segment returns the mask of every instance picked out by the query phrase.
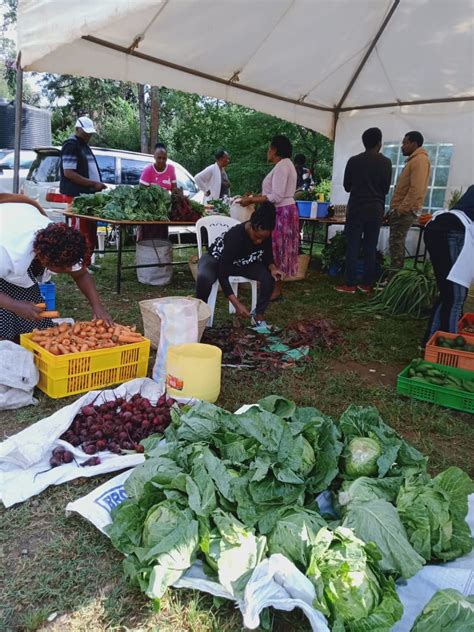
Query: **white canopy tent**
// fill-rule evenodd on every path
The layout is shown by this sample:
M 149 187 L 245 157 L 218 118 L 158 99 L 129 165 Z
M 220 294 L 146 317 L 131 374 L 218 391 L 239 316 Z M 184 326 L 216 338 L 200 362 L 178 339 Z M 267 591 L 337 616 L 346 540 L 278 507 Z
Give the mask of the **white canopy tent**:
M 316 130 L 331 138 L 336 135 L 335 166 L 344 161 L 349 147 L 346 136 L 352 138 L 359 147 L 361 128 L 386 120 L 402 121 L 406 131 L 422 118 L 437 120 L 439 116 L 451 127 L 451 116 L 464 128 L 461 137 L 472 136 L 474 117 L 474 65 L 472 30 L 474 19 L 474 0 L 280 0 L 100 0 L 83 0 L 67 3 L 62 0 L 20 0 L 18 10 L 18 48 L 23 70 L 90 76 L 159 85 L 223 99 L 265 112 Z

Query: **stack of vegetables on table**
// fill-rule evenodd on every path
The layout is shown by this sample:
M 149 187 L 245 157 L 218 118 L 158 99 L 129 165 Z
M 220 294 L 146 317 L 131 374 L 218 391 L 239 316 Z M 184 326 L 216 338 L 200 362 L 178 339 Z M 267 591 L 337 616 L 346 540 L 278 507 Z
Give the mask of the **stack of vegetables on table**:
M 233 414 L 207 402 L 172 410 L 172 421 L 165 433 L 165 443 L 154 437 L 143 440 L 146 461 L 132 471 L 124 486 L 129 499 L 113 510 L 108 532 L 114 546 L 126 555 L 123 568 L 130 581 L 158 603 L 161 596 L 198 560 L 211 580 L 219 582 L 236 600 L 240 599 L 254 568 L 267 556 L 280 552 L 308 576 L 315 589 L 314 607 L 325 613 L 334 631 L 389 631 L 402 615 L 402 606 L 395 589 L 395 579 L 413 577 L 429 560 L 446 561 L 470 552 L 473 545 L 466 520 L 468 495 L 474 491 L 473 481 L 461 470 L 454 466 L 432 478 L 427 472 L 427 459 L 383 422 L 376 408 L 350 406 L 337 423 L 315 408 L 299 407 L 282 397 L 269 396 L 240 414 Z M 315 497 L 330 489 L 333 508 L 318 503 Z
M 196 222 L 202 215 L 205 209 L 202 205 L 185 197 L 181 190 L 173 191 L 172 194 L 158 186 L 127 186 L 123 185 L 110 190 L 93 194 L 86 194 L 76 197 L 73 202 L 72 211 L 80 215 L 98 217 L 111 220 L 142 221 L 183 221 Z
M 136 330 L 136 326 L 128 326 L 115 324 L 109 328 L 102 319 L 90 321 L 78 322 L 74 324 L 64 323 L 54 327 L 45 329 L 33 329 L 31 340 L 54 355 L 60 355 L 112 348 L 119 346 L 141 342 L 146 339 Z
M 117 455 L 130 453 L 132 451 L 143 453 L 144 447 L 140 442 L 152 434 L 163 433 L 170 423 L 171 419 L 171 409 L 176 403 L 174 399 L 161 395 L 156 404 L 152 404 L 149 399 L 138 393 L 128 399 L 121 397 L 98 404 L 91 404 L 83 406 L 80 411 L 74 418 L 69 428 L 61 435 L 60 439 L 74 447 L 79 448 L 87 455 L 91 455 L 90 459 L 80 465 L 97 465 L 101 462 L 99 453 L 110 452 Z M 74 458 L 72 452 L 62 445 L 54 448 L 50 460 L 51 467 L 56 467 L 65 463 L 70 463 Z

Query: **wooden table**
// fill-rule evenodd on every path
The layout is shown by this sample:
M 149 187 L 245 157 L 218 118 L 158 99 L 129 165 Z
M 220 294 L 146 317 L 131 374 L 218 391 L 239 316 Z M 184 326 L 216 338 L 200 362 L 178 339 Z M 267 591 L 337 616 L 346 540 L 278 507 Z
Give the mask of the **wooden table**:
M 172 221 L 142 221 L 120 220 L 114 220 L 97 217 L 91 217 L 65 211 L 66 222 L 70 223 L 71 218 L 86 219 L 97 223 L 100 222 L 112 225 L 118 228 L 117 241 L 116 290 L 119 295 L 121 291 L 122 275 L 122 270 L 155 267 L 162 267 L 170 265 L 183 265 L 187 262 L 174 262 L 163 264 L 159 263 L 155 264 L 147 264 L 122 266 L 122 256 L 123 252 L 135 252 L 135 248 L 126 250 L 123 248 L 124 238 L 124 233 L 127 227 L 134 226 L 165 226 L 170 227 L 183 226 L 195 226 L 194 222 Z M 106 252 L 104 251 L 95 251 L 98 252 Z

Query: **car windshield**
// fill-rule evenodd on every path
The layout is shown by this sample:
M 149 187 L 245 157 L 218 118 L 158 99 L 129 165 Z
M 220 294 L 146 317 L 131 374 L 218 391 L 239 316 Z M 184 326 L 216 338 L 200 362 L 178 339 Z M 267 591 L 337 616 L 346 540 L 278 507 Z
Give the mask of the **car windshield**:
M 60 159 L 59 154 L 48 154 L 43 152 L 39 152 L 32 165 L 28 174 L 27 179 L 37 183 L 42 182 L 58 182 L 60 178 L 59 171 L 59 167 Z
M 198 188 L 194 182 L 183 170 L 176 166 L 175 167 L 177 179 L 177 186 L 183 189 L 183 191 L 187 193 L 191 196 L 193 196 L 198 192 Z
M 10 152 L 3 157 L 0 161 L 0 169 L 14 169 L 14 152 Z M 20 154 L 20 168 L 23 169 L 30 168 L 34 158 L 31 156 L 25 157 Z

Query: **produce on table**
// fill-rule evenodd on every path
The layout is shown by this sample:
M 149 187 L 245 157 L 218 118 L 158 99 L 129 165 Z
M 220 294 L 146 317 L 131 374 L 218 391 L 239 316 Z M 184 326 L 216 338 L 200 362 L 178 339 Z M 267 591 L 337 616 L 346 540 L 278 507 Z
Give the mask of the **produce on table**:
M 31 340 L 53 355 L 62 355 L 111 348 L 141 342 L 146 339 L 136 330 L 136 326 L 128 326 L 115 324 L 111 327 L 107 326 L 102 319 L 97 320 L 78 322 L 74 324 L 63 323 L 54 327 L 40 330 L 34 328 Z
M 390 315 L 408 315 L 417 318 L 423 317 L 427 309 L 433 304 L 437 289 L 436 283 L 430 262 L 426 262 L 423 266 L 412 269 L 406 268 L 401 270 L 392 277 L 384 289 L 379 292 L 364 305 L 354 308 L 359 313 L 378 313 Z
M 128 400 L 121 397 L 101 404 L 83 406 L 81 410 L 74 418 L 70 427 L 60 438 L 75 447 L 80 447 L 86 455 L 94 455 L 101 452 L 108 451 L 119 455 L 126 451 L 144 452 L 144 446 L 139 442 L 153 434 L 163 433 L 170 423 L 171 419 L 171 409 L 176 400 L 168 398 L 163 394 L 154 406 L 148 398 L 142 397 L 139 393 L 134 395 Z M 58 447 L 53 450 L 51 459 L 56 461 L 50 463 L 53 467 L 71 461 L 72 454 L 63 448 Z M 90 465 L 98 464 L 89 459 L 85 464 Z
M 474 379 L 464 378 L 459 378 L 453 375 L 444 372 L 438 369 L 432 363 L 426 362 L 420 359 L 414 359 L 409 366 L 407 374 L 408 378 L 417 382 L 439 386 L 470 393 L 474 393 Z
M 213 207 L 213 212 L 221 215 L 230 216 L 230 206 L 225 200 L 221 199 L 213 199 L 207 203 Z
M 389 631 L 401 616 L 402 608 L 394 588 L 394 578 L 413 576 L 427 561 L 418 551 L 402 500 L 398 509 L 397 501 L 419 480 L 427 483 L 423 496 L 413 501 L 417 520 L 433 521 L 426 497 L 441 487 L 452 523 L 453 539 L 442 549 L 454 551 L 457 538 L 463 539 L 458 554 L 469 551 L 473 541 L 464 538 L 467 495 L 472 489 L 466 476 L 453 467 L 431 481 L 426 472 L 427 459 L 384 423 L 376 409 L 351 406 L 336 423 L 316 409 L 300 407 L 279 396 L 269 396 L 238 416 L 204 402 L 175 413 L 165 433 L 166 442 L 160 445 L 154 437 L 144 440 L 146 462 L 135 468 L 124 485 L 129 499 L 113 510 L 108 532 L 115 547 L 125 554 L 124 570 L 129 580 L 153 599 L 159 600 L 169 586 L 176 582 L 196 560 L 201 562 L 209 579 L 221 583 L 236 599 L 240 599 L 252 570 L 265 557 L 279 552 L 292 561 L 314 584 L 317 596 L 314 605 L 328 616 L 334 630 L 350 632 Z M 346 470 L 347 449 L 356 437 L 376 441 L 380 450 L 373 475 L 349 479 Z M 339 515 L 322 516 L 314 496 L 327 488 L 338 494 Z M 435 533 L 425 536 L 436 543 Z
M 81 195 L 74 199 L 72 207 L 73 213 L 113 220 L 144 221 L 188 221 L 195 222 L 202 214 L 205 208 L 194 201 L 188 201 L 181 191 L 174 191 L 172 195 L 167 191 L 159 186 L 145 186 L 141 185 L 135 186 L 124 185 L 108 191 L 98 193 Z
M 456 590 L 448 588 L 436 592 L 417 618 L 410 632 L 471 632 L 474 628 L 474 595 L 466 596 Z
M 459 335 L 454 338 L 447 338 L 443 335 L 439 335 L 436 339 L 435 345 L 440 347 L 447 348 L 458 351 L 474 352 L 474 344 L 469 344 L 463 335 Z
M 457 467 L 451 467 L 432 479 L 424 472 L 406 478 L 399 492 L 396 502 L 397 511 L 407 531 L 409 540 L 417 552 L 428 562 L 432 560 L 449 561 L 467 553 L 473 548 L 470 529 L 465 520 L 468 512 L 467 496 L 474 492 L 474 483 L 467 474 Z
M 396 592 L 393 578 L 382 573 L 378 564 L 380 556 L 374 543 L 365 543 L 356 537 L 350 529 L 338 527 L 333 532 L 328 528 L 322 528 L 317 535 L 315 543 L 311 551 L 311 559 L 307 574 L 316 588 L 319 607 L 332 623 L 332 629 L 350 632 L 368 631 L 389 632 L 403 614 L 403 607 Z

